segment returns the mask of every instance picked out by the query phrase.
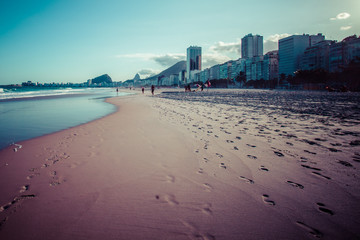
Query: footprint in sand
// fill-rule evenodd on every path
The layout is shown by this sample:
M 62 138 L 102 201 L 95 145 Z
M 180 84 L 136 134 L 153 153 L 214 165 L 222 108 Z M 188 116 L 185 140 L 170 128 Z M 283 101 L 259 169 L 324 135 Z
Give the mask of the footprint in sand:
M 269 171 L 269 169 L 262 165 L 261 165 L 259 169 L 259 170 L 264 171 Z
M 308 231 L 311 235 L 317 238 L 321 238 L 323 235 L 320 231 L 314 228 L 313 228 L 306 224 L 300 221 L 296 221 L 297 225 Z
M 360 162 L 360 154 L 356 152 L 355 152 L 353 156 L 353 161 L 358 162 Z
M 204 190 L 204 191 L 208 192 L 212 192 L 210 191 L 214 188 L 210 185 L 211 184 L 205 183 L 203 185 L 205 189 Z
M 322 212 L 326 213 L 330 215 L 334 215 L 334 212 L 331 210 L 325 207 L 325 204 L 321 203 L 317 203 L 318 207 L 318 209 Z
M 342 160 L 340 160 L 337 162 L 344 166 L 348 167 L 352 167 L 354 166 L 350 163 Z
M 203 205 L 201 209 L 202 212 L 208 215 L 212 215 L 211 205 L 212 207 L 211 203 L 207 203 Z
M 154 197 L 158 200 L 162 200 L 172 206 L 179 205 L 179 203 L 176 199 L 174 195 L 170 194 L 166 194 L 162 196 L 158 195 L 157 195 Z
M 31 199 L 36 197 L 37 196 L 33 194 L 29 194 L 27 195 L 23 195 L 17 196 L 10 202 L 2 206 L 0 206 L 0 212 L 2 212 L 8 209 L 12 206 L 19 202 L 19 201 L 27 199 Z
M 284 157 L 284 154 L 280 153 L 282 152 L 274 151 L 275 154 L 279 157 Z
M 314 152 L 312 152 L 308 150 L 304 150 L 304 152 L 314 155 L 316 155 L 316 153 Z
M 341 152 L 343 151 L 333 148 L 328 148 L 329 151 L 334 152 Z
M 72 169 L 77 167 L 81 165 L 81 163 L 79 162 L 73 162 L 75 163 L 71 163 L 70 165 L 67 166 Z
M 247 155 L 248 158 L 253 159 L 257 159 L 257 157 L 252 155 Z
M 330 180 L 331 178 L 322 174 L 318 172 L 312 172 L 312 175 L 313 173 L 316 177 L 317 176 Z
M 275 204 L 275 202 L 269 199 L 269 195 L 265 194 L 262 195 L 263 202 L 269 205 L 270 205 L 274 206 Z
M 19 193 L 23 193 L 28 190 L 29 190 L 30 185 L 26 185 L 22 186 L 19 192 Z
M 192 223 L 181 220 L 180 220 L 184 225 L 185 226 L 189 229 L 187 233 L 186 234 L 189 239 L 197 239 L 210 240 L 214 240 L 216 239 L 215 236 L 212 235 L 208 233 L 204 233 L 200 231 L 200 229 L 193 224 Z
M 304 186 L 298 183 L 290 181 L 287 181 L 287 183 L 294 187 L 297 187 L 301 189 L 304 189 Z
M 220 163 L 220 167 L 226 169 L 228 167 L 224 164 L 226 163 Z
M 175 177 L 172 175 L 167 175 L 166 177 L 166 181 L 170 183 L 174 183 L 175 181 Z
M 307 165 L 302 164 L 301 166 L 308 169 L 319 171 L 321 171 L 321 169 L 317 168 L 311 167 Z
M 27 177 L 28 181 L 29 180 L 35 177 L 40 175 L 41 174 L 36 171 L 40 170 L 36 168 L 32 168 L 28 170 L 30 171 L 28 172 L 32 172 L 32 174 L 28 176 Z
M 253 148 L 257 147 L 255 145 L 247 144 L 246 145 L 252 148 Z
M 247 183 L 252 184 L 254 184 L 254 181 L 250 179 L 243 176 L 239 176 L 239 178 Z
M 14 144 L 12 145 L 17 146 L 12 150 L 15 152 L 16 152 L 23 147 L 21 146 L 23 145 L 18 144 Z
M 223 155 L 218 153 L 216 153 L 216 156 L 220 157 L 218 158 L 223 158 Z
M 67 181 L 62 177 L 57 177 L 56 174 L 56 172 L 53 172 L 54 176 L 53 174 L 52 180 L 49 184 L 51 187 L 54 187 L 59 185 Z
M 234 150 L 238 150 L 240 149 L 236 146 L 234 146 L 233 148 Z
M 200 169 L 196 172 L 199 174 L 203 174 L 203 169 L 202 168 L 198 168 Z

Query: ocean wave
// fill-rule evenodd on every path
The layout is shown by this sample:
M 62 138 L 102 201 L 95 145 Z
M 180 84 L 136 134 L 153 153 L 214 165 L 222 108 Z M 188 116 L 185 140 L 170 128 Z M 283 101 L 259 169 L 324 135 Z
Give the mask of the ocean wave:
M 56 96 L 70 94 L 80 94 L 90 92 L 91 94 L 92 90 L 90 88 L 90 90 L 86 88 L 80 89 L 65 88 L 63 89 L 11 89 L 5 90 L 1 88 L 0 89 L 0 100 L 18 99 L 27 98 L 43 97 Z

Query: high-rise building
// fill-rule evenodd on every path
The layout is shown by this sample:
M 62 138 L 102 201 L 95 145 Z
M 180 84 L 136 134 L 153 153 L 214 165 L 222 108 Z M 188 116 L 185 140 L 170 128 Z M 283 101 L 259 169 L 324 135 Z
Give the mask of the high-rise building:
M 329 60 L 329 64 L 330 72 L 339 72 L 343 71 L 343 69 L 349 65 L 351 61 L 355 60 L 360 57 L 360 36 L 356 38 L 356 35 L 355 35 L 347 37 L 340 42 L 332 44 L 330 47 Z
M 264 57 L 262 56 L 258 56 L 260 57 L 254 57 L 246 59 L 246 79 L 247 81 L 252 80 L 259 80 L 263 78 L 263 63 Z
M 278 77 L 278 50 L 274 50 L 269 52 L 264 55 L 263 70 L 264 70 L 263 75 L 263 79 L 266 80 L 270 80 L 277 79 Z
M 210 68 L 209 79 L 212 80 L 220 79 L 220 65 L 218 64 L 216 65 L 215 65 Z
M 258 57 L 263 56 L 263 36 L 249 34 L 247 35 L 241 39 L 241 50 L 242 58 L 247 58 Z
M 300 69 L 300 61 L 306 49 L 321 41 L 325 40 L 325 38 L 322 34 L 314 35 L 302 34 L 304 35 L 293 35 L 279 40 L 279 74 L 292 75 L 298 70 Z
M 201 47 L 193 46 L 189 46 L 191 47 L 187 48 L 187 57 L 186 68 L 187 72 L 188 80 L 187 82 L 191 82 L 191 71 L 197 70 L 200 71 L 201 69 Z
M 300 69 L 303 70 L 311 70 L 322 69 L 328 71 L 329 71 L 329 60 L 330 46 L 335 43 L 335 41 L 325 40 L 312 45 L 305 50 L 300 63 Z

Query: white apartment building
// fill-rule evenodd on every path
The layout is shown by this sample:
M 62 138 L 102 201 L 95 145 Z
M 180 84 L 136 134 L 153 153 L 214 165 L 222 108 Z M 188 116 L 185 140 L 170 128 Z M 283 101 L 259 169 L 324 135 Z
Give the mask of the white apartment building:
M 300 61 L 306 49 L 321 41 L 325 40 L 325 38 L 322 34 L 314 35 L 302 34 L 304 35 L 293 35 L 279 40 L 279 74 L 292 75 L 298 70 L 300 69 Z

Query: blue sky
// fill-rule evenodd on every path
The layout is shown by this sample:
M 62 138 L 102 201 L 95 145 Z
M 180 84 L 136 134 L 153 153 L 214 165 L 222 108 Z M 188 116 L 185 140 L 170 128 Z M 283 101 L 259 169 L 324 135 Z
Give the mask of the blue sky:
M 20 83 L 24 81 L 45 82 L 82 82 L 105 73 L 109 74 L 114 81 L 124 81 L 133 77 L 138 72 L 143 78 L 152 73 L 157 73 L 180 60 L 185 60 L 186 48 L 191 45 L 201 46 L 203 54 L 203 67 L 207 67 L 240 57 L 240 39 L 249 33 L 258 34 L 264 36 L 264 51 L 277 49 L 277 39 L 290 35 L 307 33 L 312 34 L 323 33 L 327 39 L 340 40 L 347 36 L 360 33 L 360 0 L 259 0 L 255 1 L 231 0 L 183 0 L 179 1 L 165 0 L 134 0 L 130 1 L 114 0 L 21 0 L 0 0 L 0 84 Z

